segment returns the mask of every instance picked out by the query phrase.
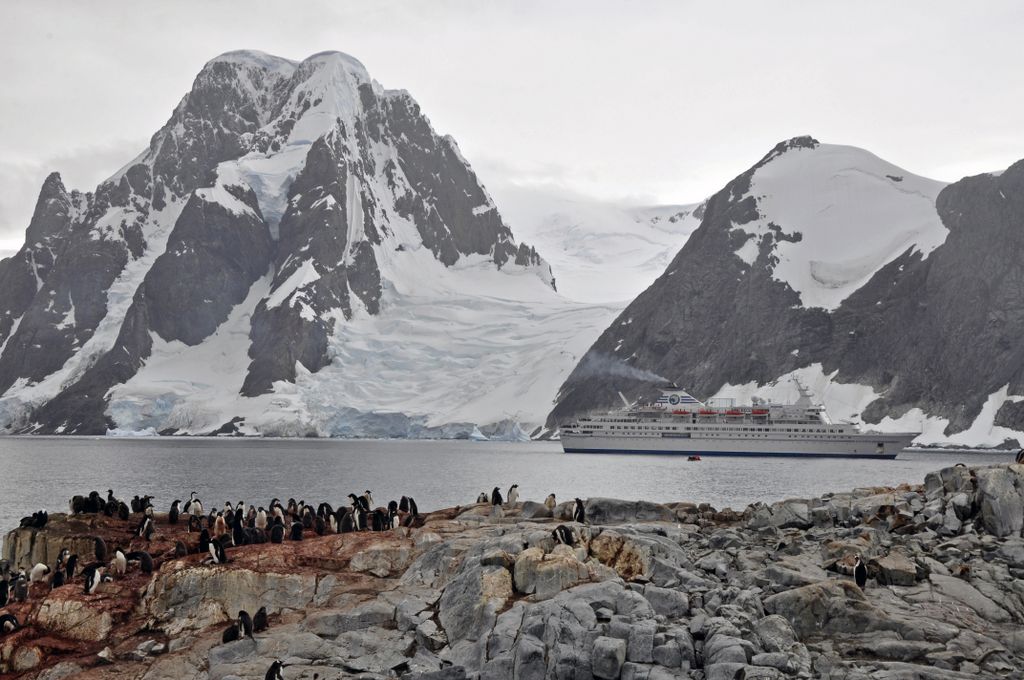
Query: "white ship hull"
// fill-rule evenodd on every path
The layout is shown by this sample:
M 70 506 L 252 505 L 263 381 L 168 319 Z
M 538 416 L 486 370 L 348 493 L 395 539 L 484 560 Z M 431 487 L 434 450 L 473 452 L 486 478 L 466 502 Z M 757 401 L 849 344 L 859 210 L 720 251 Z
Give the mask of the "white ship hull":
M 679 454 L 709 456 L 816 457 L 892 459 L 909 446 L 917 433 L 882 434 L 864 433 L 826 440 L 787 437 L 783 435 L 750 439 L 725 435 L 707 437 L 619 436 L 585 435 L 563 432 L 560 438 L 565 453 L 624 453 L 647 454 Z

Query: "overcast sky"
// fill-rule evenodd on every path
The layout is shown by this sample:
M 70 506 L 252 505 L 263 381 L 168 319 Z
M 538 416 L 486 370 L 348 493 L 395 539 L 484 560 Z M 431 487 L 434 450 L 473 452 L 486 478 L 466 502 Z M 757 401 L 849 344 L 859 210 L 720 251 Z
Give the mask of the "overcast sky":
M 62 2 L 5 0 L 0 7 L 0 187 L 0 247 L 20 241 L 45 174 L 59 169 L 69 187 L 89 190 L 145 148 L 207 60 L 224 51 L 250 47 L 297 60 L 322 50 L 341 50 L 358 58 L 384 87 L 409 89 L 439 132 L 452 135 L 501 205 L 504 188 L 530 186 L 540 191 L 612 202 L 683 203 L 701 199 L 750 166 L 779 140 L 806 133 L 822 141 L 862 146 L 907 170 L 945 181 L 1003 167 L 1024 156 L 1023 81 L 1024 2 L 702 2 L 354 2 Z

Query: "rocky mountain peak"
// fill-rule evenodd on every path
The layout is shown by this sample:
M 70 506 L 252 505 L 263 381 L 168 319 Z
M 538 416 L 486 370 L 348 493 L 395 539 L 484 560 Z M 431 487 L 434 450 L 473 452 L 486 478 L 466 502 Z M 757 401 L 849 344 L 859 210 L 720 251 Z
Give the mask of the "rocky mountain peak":
M 478 286 L 477 277 L 500 273 L 501 287 L 524 288 L 519 272 L 551 292 L 554 284 L 550 269 L 532 247 L 518 243 L 452 138 L 438 135 L 408 92 L 383 90 L 358 60 L 340 52 L 323 52 L 297 62 L 253 51 L 234 51 L 208 61 L 147 151 L 79 202 L 53 175 L 44 185 L 30 234 L 56 234 L 61 240 L 40 253 L 25 250 L 0 272 L 19 291 L 0 319 L 0 390 L 0 414 L 10 428 L 59 432 L 102 432 L 118 422 L 108 413 L 108 399 L 120 400 L 114 410 L 124 414 L 135 400 L 155 403 L 124 386 L 162 357 L 225 340 L 219 334 L 229 333 L 232 354 L 249 359 L 230 376 L 221 403 L 269 395 L 329 366 L 343 349 L 337 338 L 348 323 L 386 313 L 396 296 L 413 294 L 427 282 L 441 281 L 453 290 Z M 155 415 L 159 429 L 194 429 L 175 409 L 210 385 L 191 384 L 157 400 L 169 407 Z M 451 275 L 450 267 L 474 272 Z

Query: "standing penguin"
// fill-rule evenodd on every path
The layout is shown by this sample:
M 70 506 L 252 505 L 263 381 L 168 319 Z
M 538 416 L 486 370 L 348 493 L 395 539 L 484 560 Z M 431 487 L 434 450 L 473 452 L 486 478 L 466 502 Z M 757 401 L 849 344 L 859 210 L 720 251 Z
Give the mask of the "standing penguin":
M 303 525 L 301 521 L 294 521 L 291 526 L 290 539 L 294 541 L 299 541 L 303 540 Z
M 503 504 L 502 496 L 498 487 L 496 486 L 492 491 L 490 501 L 492 505 L 498 506 Z
M 261 506 L 256 513 L 253 524 L 255 528 L 262 530 L 266 529 L 268 525 L 268 521 L 267 514 L 263 507 Z
M 285 529 L 282 523 L 280 523 L 280 518 L 275 518 L 275 522 L 270 531 L 270 539 L 271 543 L 279 544 L 283 543 L 285 533 Z
M 208 529 L 204 528 L 200 533 L 199 542 L 199 552 L 203 553 L 208 552 L 211 541 L 211 537 Z
M 119 575 L 123 575 L 126 573 L 127 565 L 127 559 L 124 553 L 119 548 L 115 552 L 115 556 L 113 561 L 114 569 Z
M 93 594 L 96 590 L 103 579 L 103 567 L 99 566 L 90 565 L 83 570 L 84 588 L 84 594 Z
M 241 628 L 242 637 L 248 637 L 254 640 L 253 631 L 253 621 L 248 612 L 244 610 L 240 610 L 238 614 L 238 622 Z
M 65 584 L 65 572 L 62 567 L 58 567 L 54 572 L 51 581 L 51 590 L 61 587 Z
M 268 626 L 266 606 L 261 606 L 253 618 L 253 632 L 261 632 L 267 630 Z
M 39 563 L 33 566 L 29 573 L 29 582 L 31 583 L 44 581 L 46 576 L 50 573 L 50 568 L 47 564 Z
M 363 503 L 364 510 L 368 512 L 373 508 L 374 504 L 372 497 L 371 491 L 367 488 L 361 498 Z
M 75 574 L 78 560 L 78 554 L 72 554 L 68 559 L 65 566 L 66 577 L 66 581 L 69 582 L 72 580 Z
M 106 563 L 108 560 L 108 554 L 107 547 L 104 541 L 101 537 L 95 537 L 94 544 L 95 562 Z
M 867 580 L 867 570 L 862 560 L 861 555 L 858 554 L 854 566 L 854 578 L 857 585 L 862 591 L 865 588 Z
M 175 500 L 172 504 L 171 508 L 168 514 L 168 523 L 172 525 L 176 525 L 177 524 L 180 512 L 180 500 Z
M 513 505 L 517 502 L 519 495 L 518 488 L 518 484 L 513 484 L 509 489 L 507 497 L 507 505 Z
M 175 542 L 174 555 L 177 559 L 188 555 L 188 551 L 187 547 L 183 541 L 178 540 Z
M 147 541 L 150 541 L 154 532 L 154 527 L 152 517 L 145 516 L 140 522 L 135 536 L 143 538 Z
M 228 560 L 223 544 L 218 539 L 210 543 L 209 548 L 209 552 L 213 560 L 213 564 L 226 564 Z
M 476 502 L 479 503 L 488 503 L 489 501 L 488 497 L 486 493 L 482 491 L 478 496 Z
M 27 601 L 29 593 L 29 583 L 23 569 L 12 587 L 12 593 L 15 601 L 23 603 L 23 602 Z
M 275 659 L 268 669 L 264 677 L 264 680 L 284 680 L 282 672 L 284 665 L 281 661 Z
M 582 524 L 586 522 L 586 516 L 584 502 L 579 498 L 575 498 L 574 503 L 572 517 L 574 521 Z
M 554 511 L 557 504 L 556 497 L 554 493 L 548 495 L 544 502 L 545 507 L 549 510 Z

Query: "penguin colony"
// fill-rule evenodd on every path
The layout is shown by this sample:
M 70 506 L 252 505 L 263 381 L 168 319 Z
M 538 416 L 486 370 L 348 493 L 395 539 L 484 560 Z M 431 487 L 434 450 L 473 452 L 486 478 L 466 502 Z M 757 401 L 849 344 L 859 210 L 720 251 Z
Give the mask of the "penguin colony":
M 151 496 L 136 496 L 128 503 L 116 498 L 112 489 L 105 498 L 97 491 L 73 497 L 69 503 L 70 514 L 101 514 L 130 523 L 124 545 L 108 546 L 102 537 L 93 538 L 93 555 L 80 556 L 61 549 L 53 566 L 41 563 L 13 571 L 8 561 L 0 559 L 0 637 L 23 627 L 15 615 L 1 610 L 10 603 L 27 601 L 31 593 L 30 584 L 47 584 L 50 590 L 74 584 L 87 596 L 102 592 L 102 585 L 135 573 L 151 575 L 163 560 L 201 553 L 206 564 L 225 564 L 231 562 L 230 549 L 240 546 L 303 540 L 311 532 L 319 536 L 360 531 L 386 531 L 394 528 L 420 526 L 422 522 L 415 499 L 406 495 L 384 507 L 375 507 L 370 490 L 348 496 L 350 502 L 335 509 L 330 503 L 308 504 L 302 500 L 288 499 L 287 504 L 274 497 L 266 507 L 226 502 L 221 510 L 213 509 L 208 514 L 195 491 L 183 505 L 181 500 L 172 501 L 166 520 L 168 525 L 184 525 L 187 532 L 198 534 L 198 545 L 191 548 L 179 539 L 166 554 L 154 555 L 144 549 L 129 549 L 133 543 L 138 547 L 148 545 L 159 531 Z M 243 609 L 223 634 L 224 641 L 249 637 L 268 629 L 268 615 L 265 607 L 260 607 L 253 616 Z M 23 528 L 44 529 L 50 518 L 45 509 L 20 520 Z M 267 671 L 266 678 L 280 678 L 284 663 L 278 662 Z

